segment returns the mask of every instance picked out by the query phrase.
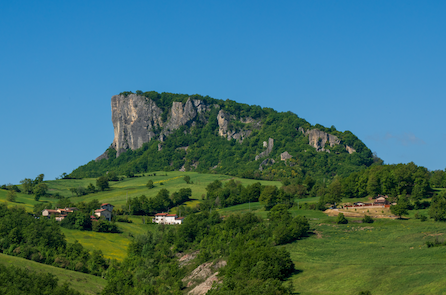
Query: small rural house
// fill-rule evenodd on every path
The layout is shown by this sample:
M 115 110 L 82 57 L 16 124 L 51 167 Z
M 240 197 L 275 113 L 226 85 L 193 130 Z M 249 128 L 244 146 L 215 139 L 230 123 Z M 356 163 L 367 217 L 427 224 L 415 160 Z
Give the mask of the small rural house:
M 105 209 L 97 209 L 96 211 L 95 209 L 95 214 L 98 218 L 103 217 L 107 220 L 110 221 L 111 221 L 112 213 L 109 211 Z
M 384 206 L 388 203 L 386 198 L 384 197 L 379 197 L 375 200 L 374 205 L 377 206 Z
M 55 216 L 56 221 L 62 221 L 67 215 L 67 214 L 71 213 L 76 210 L 79 210 L 75 207 L 69 207 L 71 208 L 67 208 L 61 209 L 63 208 L 55 209 L 44 209 L 42 212 L 42 216 L 50 218 L 53 216 Z
M 44 209 L 42 212 L 42 216 L 49 217 L 58 215 L 61 213 L 57 210 L 49 209 Z
M 103 203 L 100 208 L 101 209 L 105 209 L 110 212 L 112 212 L 114 207 L 114 206 L 108 203 Z
M 112 217 L 112 213 L 114 206 L 108 203 L 103 203 L 100 207 L 100 209 L 95 210 L 95 214 L 98 218 L 103 217 L 107 220 L 110 221 L 111 221 Z
M 184 217 L 179 217 L 175 214 L 161 213 L 157 213 L 153 219 L 152 220 L 153 223 L 164 224 L 182 224 Z

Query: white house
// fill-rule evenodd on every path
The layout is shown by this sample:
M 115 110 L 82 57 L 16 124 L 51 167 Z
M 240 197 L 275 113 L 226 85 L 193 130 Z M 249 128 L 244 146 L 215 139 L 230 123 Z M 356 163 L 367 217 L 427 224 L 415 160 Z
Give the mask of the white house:
M 184 217 L 179 217 L 175 214 L 161 213 L 157 213 L 153 219 L 152 218 L 152 222 L 160 224 L 182 224 Z

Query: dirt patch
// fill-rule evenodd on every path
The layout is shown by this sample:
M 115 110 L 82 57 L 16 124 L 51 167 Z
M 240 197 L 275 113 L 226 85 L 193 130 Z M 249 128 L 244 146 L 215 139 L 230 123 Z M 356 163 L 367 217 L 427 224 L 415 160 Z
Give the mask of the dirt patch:
M 336 216 L 340 213 L 343 213 L 345 217 L 363 217 L 367 215 L 373 218 L 382 218 L 395 219 L 399 217 L 397 217 L 390 214 L 390 210 L 386 208 L 387 209 L 380 210 L 382 211 L 372 209 L 372 210 L 365 208 L 358 209 L 354 211 L 356 209 L 349 208 L 351 209 L 327 209 L 327 210 L 323 212 L 329 216 Z M 384 213 L 381 212 L 384 211 Z
M 320 234 L 322 233 L 316 230 L 313 231 L 313 232 L 316 236 L 319 240 L 320 239 L 323 238 L 322 234 Z
M 426 235 L 422 238 L 425 238 L 431 236 L 433 237 L 440 236 L 444 235 L 444 233 L 423 233 Z

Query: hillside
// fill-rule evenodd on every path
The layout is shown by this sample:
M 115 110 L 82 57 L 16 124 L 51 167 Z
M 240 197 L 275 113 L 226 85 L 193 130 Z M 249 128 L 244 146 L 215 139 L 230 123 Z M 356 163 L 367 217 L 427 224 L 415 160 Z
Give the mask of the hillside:
M 112 97 L 112 120 L 114 128 L 114 140 L 104 154 L 71 172 L 67 177 L 74 178 L 97 177 L 111 171 L 128 175 L 162 170 L 167 171 L 191 171 L 224 174 L 254 179 L 276 180 L 286 178 L 303 178 L 308 175 L 318 178 L 340 175 L 344 176 L 373 164 L 372 152 L 350 131 L 338 132 L 335 127 L 326 128 L 318 124 L 313 125 L 291 112 L 281 113 L 269 108 L 238 103 L 230 100 L 218 100 L 206 96 L 136 91 L 136 94 L 127 91 Z
M 79 292 L 87 294 L 97 294 L 103 289 L 107 282 L 103 279 L 99 277 L 74 271 L 63 269 L 57 267 L 51 266 L 21 258 L 7 255 L 3 254 L 0 254 L 0 264 L 4 264 L 6 266 L 15 266 L 39 273 L 49 273 L 56 276 L 60 283 L 66 283 L 70 284 L 71 288 Z

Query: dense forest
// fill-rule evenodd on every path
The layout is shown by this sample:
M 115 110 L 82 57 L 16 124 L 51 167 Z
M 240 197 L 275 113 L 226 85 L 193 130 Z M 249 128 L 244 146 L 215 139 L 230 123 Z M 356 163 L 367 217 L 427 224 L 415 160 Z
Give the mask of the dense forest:
M 346 176 L 370 166 L 375 162 L 381 161 L 350 131 L 340 132 L 333 126 L 327 128 L 318 124 L 312 125 L 292 112 L 281 113 L 269 108 L 238 103 L 230 100 L 217 100 L 207 96 L 164 93 L 150 92 L 136 92 L 155 102 L 163 111 L 162 117 L 165 122 L 169 120 L 171 106 L 174 101 L 186 102 L 187 98 L 198 99 L 209 105 L 218 105 L 203 115 L 176 130 L 162 142 L 153 139 L 136 150 L 129 149 L 116 158 L 116 149 L 108 148 L 108 159 L 92 161 L 78 168 L 65 177 L 70 178 L 99 177 L 110 170 L 122 175 L 164 170 L 169 171 L 178 170 L 183 167 L 186 171 L 193 170 L 197 172 L 227 174 L 246 178 L 271 180 L 289 177 L 303 177 L 310 175 L 316 178 L 333 177 L 337 175 Z M 327 143 L 325 147 L 331 152 L 318 151 L 310 145 L 308 137 L 299 130 L 300 126 L 302 130 L 316 129 L 338 137 L 341 144 L 331 147 Z M 229 130 L 250 130 L 251 134 L 241 142 L 234 139 L 228 140 L 218 134 L 219 128 L 217 116 L 220 109 L 231 115 Z M 270 155 L 255 161 L 255 156 L 266 150 L 262 143 L 270 138 L 274 139 L 274 146 Z M 286 151 L 293 157 L 285 161 L 281 161 L 280 154 Z M 346 144 L 357 151 L 351 154 L 345 149 Z M 154 129 L 155 134 L 160 133 L 160 129 Z M 129 95 L 130 91 L 120 94 Z M 251 119 L 247 124 L 245 118 Z

